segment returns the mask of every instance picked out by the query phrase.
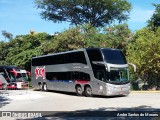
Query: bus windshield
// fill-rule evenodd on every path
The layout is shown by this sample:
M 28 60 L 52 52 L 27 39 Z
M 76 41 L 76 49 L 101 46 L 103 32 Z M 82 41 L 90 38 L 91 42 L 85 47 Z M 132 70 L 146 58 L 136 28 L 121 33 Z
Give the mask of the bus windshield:
M 16 80 L 17 82 L 28 81 L 28 78 L 26 73 L 18 73 L 16 77 Z
M 115 50 L 102 49 L 102 52 L 104 56 L 104 60 L 108 63 L 115 64 L 127 64 L 127 62 L 123 53 L 121 53 L 123 52 L 115 49 Z
M 128 68 L 111 68 L 111 70 L 112 71 L 108 72 L 108 76 L 109 82 L 115 83 L 119 83 L 128 82 L 129 80 L 129 72 Z
M 26 73 L 21 73 L 22 77 L 23 77 L 23 81 L 28 81 L 28 74 Z

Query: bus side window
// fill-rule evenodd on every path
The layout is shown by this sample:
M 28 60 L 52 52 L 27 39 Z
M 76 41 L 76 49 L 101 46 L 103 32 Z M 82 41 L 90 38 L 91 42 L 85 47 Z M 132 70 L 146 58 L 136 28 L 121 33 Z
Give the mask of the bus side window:
M 53 75 L 52 80 L 57 80 L 58 79 L 55 75 L 54 77 Z
M 105 72 L 102 70 L 98 70 L 100 71 L 96 71 L 96 76 L 95 77 L 100 80 L 103 81 L 105 80 Z
M 72 79 L 75 80 L 90 80 L 90 78 L 89 74 L 81 72 L 73 72 L 72 75 Z
M 90 78 L 89 74 L 81 72 L 80 73 L 80 79 L 85 80 L 89 80 L 90 82 Z
M 52 72 L 46 72 L 46 79 L 49 80 L 55 80 L 54 77 L 54 73 Z
M 79 78 L 79 73 L 77 72 L 73 72 L 72 75 L 72 80 L 78 80 Z

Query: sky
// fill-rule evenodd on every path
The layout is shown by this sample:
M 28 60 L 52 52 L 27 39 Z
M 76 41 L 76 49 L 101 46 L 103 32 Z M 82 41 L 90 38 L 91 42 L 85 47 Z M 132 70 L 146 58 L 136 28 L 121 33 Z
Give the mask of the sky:
M 4 30 L 13 34 L 13 38 L 14 37 L 17 35 L 24 35 L 29 34 L 30 30 L 33 30 L 39 33 L 40 32 L 45 32 L 49 34 L 53 34 L 56 32 L 62 32 L 70 27 L 71 27 L 68 22 L 56 23 L 55 23 L 51 21 L 47 21 L 41 18 L 40 14 L 41 10 L 36 8 L 35 5 L 34 0 L 0 0 L 0 41 L 4 41 L 4 36 L 2 36 L 2 31 Z M 154 12 L 155 11 L 155 7 L 151 4 L 153 3 L 160 4 L 160 0 L 128 0 L 132 5 L 132 9 L 129 16 L 130 18 L 127 22 L 129 26 L 129 27 L 133 32 L 142 28 L 146 26 L 147 24 L 147 20 L 149 20 Z

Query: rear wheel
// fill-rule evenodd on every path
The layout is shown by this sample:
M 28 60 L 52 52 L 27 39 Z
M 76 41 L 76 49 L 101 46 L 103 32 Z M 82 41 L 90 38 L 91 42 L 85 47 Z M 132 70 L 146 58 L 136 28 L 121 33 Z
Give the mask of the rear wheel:
M 39 84 L 39 90 L 42 91 L 43 89 L 43 88 L 42 84 Z
M 83 93 L 82 88 L 81 86 L 77 86 L 76 88 L 76 92 L 77 96 L 82 96 Z
M 92 95 L 92 91 L 91 87 L 87 86 L 85 89 L 85 96 L 87 97 L 91 97 Z
M 47 84 L 43 84 L 43 91 L 48 91 L 47 86 Z

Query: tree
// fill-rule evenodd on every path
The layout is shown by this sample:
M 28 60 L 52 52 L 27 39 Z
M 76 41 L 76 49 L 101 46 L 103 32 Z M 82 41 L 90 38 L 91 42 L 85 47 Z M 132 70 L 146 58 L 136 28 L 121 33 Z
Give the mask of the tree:
M 48 34 L 44 33 L 39 33 L 35 34 L 21 35 L 17 36 L 9 42 L 7 42 L 5 47 L 6 47 L 8 51 L 7 52 L 6 57 L 3 63 L 6 65 L 13 65 L 18 66 L 24 68 L 28 70 L 30 70 L 31 64 L 31 58 L 35 56 L 39 56 L 44 54 L 43 52 L 44 50 L 43 45 L 48 41 L 47 38 Z
M 152 30 L 156 31 L 157 29 L 160 25 L 160 4 L 153 4 L 156 8 L 154 13 L 150 19 L 149 21 L 148 19 L 148 28 L 149 26 Z
M 125 50 L 126 45 L 128 44 L 131 38 L 132 34 L 128 27 L 128 25 L 126 24 L 115 25 L 105 29 L 105 32 L 102 32 L 102 29 L 99 29 L 95 27 L 91 26 L 91 24 L 84 24 L 86 25 L 81 25 L 71 28 L 68 29 L 63 32 L 50 36 L 46 37 L 50 39 L 50 40 L 43 42 L 39 47 L 42 51 L 43 54 L 47 54 L 52 53 L 65 51 L 78 49 L 82 48 L 93 47 L 111 47 L 118 48 L 124 50 Z M 108 31 L 107 30 L 112 28 L 112 30 Z M 29 43 L 25 43 L 26 45 Z
M 132 37 L 132 33 L 130 29 L 129 29 L 127 24 L 125 22 L 124 24 L 120 24 L 111 26 L 104 30 L 106 33 L 106 39 L 107 39 L 111 42 L 111 46 L 110 47 L 119 49 L 123 50 L 124 53 L 125 51 L 125 49 L 128 44 L 130 41 Z
M 113 41 L 116 40 L 120 39 L 120 41 L 127 41 L 130 39 L 128 37 L 130 32 L 128 29 L 127 25 L 120 25 L 119 27 L 115 27 L 112 32 L 104 32 L 100 29 L 96 27 L 91 26 L 91 24 L 86 24 L 84 25 L 79 25 L 54 35 L 49 35 L 46 33 L 37 33 L 33 32 L 27 35 L 20 35 L 15 37 L 15 38 L 8 42 L 0 42 L 0 52 L 1 50 L 2 54 L 0 57 L 0 64 L 11 65 L 13 65 L 21 67 L 30 70 L 31 58 L 35 56 L 38 56 L 53 53 L 84 48 L 91 47 L 109 47 L 113 46 L 112 38 L 111 40 L 108 36 L 108 34 L 112 35 L 112 37 L 114 37 Z M 118 44 L 114 45 L 117 47 L 116 45 Z M 114 33 L 116 34 L 111 34 Z
M 46 20 L 50 20 L 54 22 L 60 22 L 64 21 L 71 22 L 71 24 L 78 25 L 84 24 L 85 23 L 89 23 L 93 26 L 98 27 L 102 27 L 108 24 L 112 23 L 117 20 L 119 22 L 121 22 L 128 19 L 128 13 L 129 13 L 131 8 L 131 4 L 125 0 L 35 0 L 36 5 L 38 9 L 42 9 L 43 10 L 41 13 L 41 17 Z
M 111 45 L 109 40 L 107 38 L 106 40 L 106 35 L 105 33 L 101 33 L 101 30 L 97 29 L 97 28 L 90 25 L 90 24 L 86 24 L 84 25 L 78 26 L 71 28 L 70 27 L 67 31 L 66 29 L 65 31 L 53 36 L 51 41 L 45 44 L 45 46 L 46 46 L 44 50 L 45 50 L 44 53 L 46 54 L 56 52 L 60 52 L 65 51 L 78 49 L 82 48 L 95 47 L 110 47 Z
M 48 53 L 53 53 L 66 51 L 78 49 L 83 48 L 85 45 L 85 41 L 84 37 L 81 33 L 79 28 L 77 27 L 73 28 L 71 28 L 67 30 L 63 31 L 65 32 L 59 33 L 59 34 L 54 36 L 52 40 L 46 45 L 48 47 L 46 47 L 44 52 L 47 54 Z
M 142 78 L 143 80 L 148 82 L 148 84 L 152 86 L 156 86 L 160 85 L 160 80 L 159 82 L 160 74 L 160 43 L 160 28 L 155 31 L 155 32 L 147 28 L 144 28 L 144 29 L 137 31 L 133 37 L 133 42 L 128 45 L 127 48 L 127 57 L 129 62 L 133 63 L 137 66 L 137 70 L 138 76 Z
M 88 47 L 110 47 L 110 41 L 106 39 L 106 37 L 105 33 L 102 33 L 102 29 L 101 29 L 94 27 L 90 24 L 83 24 L 85 25 L 80 25 L 77 27 L 81 33 L 82 37 L 83 36 L 85 40 L 85 46 L 83 46 L 87 48 Z
M 5 42 L 7 37 L 9 40 L 12 39 L 13 35 L 10 33 L 4 30 L 2 30 L 2 34 L 5 38 Z
M 1 50 L 0 54 L 1 52 L 0 57 L 0 65 L 2 65 L 5 59 L 7 51 L 6 43 L 5 43 L 2 41 L 0 41 L 0 52 Z

